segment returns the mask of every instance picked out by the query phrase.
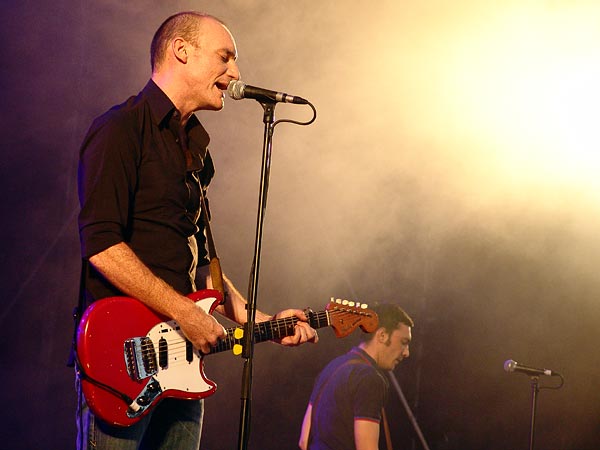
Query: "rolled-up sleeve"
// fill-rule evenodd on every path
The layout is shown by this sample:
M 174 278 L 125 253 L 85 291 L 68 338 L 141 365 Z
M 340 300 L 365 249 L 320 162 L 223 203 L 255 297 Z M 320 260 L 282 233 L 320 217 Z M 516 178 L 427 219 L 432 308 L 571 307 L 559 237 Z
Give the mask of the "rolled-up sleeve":
M 79 199 L 81 208 L 78 222 L 82 253 L 82 257 L 88 258 L 114 245 L 126 240 L 131 218 L 131 211 L 137 180 L 137 170 L 139 154 L 139 141 L 134 131 L 123 118 L 110 111 L 94 121 L 81 147 L 78 174 Z

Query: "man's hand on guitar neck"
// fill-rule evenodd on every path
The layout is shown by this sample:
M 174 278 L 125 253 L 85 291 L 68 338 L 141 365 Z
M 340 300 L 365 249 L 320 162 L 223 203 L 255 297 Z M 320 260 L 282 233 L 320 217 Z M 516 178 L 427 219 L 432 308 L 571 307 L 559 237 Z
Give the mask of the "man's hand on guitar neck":
M 306 315 L 302 310 L 296 309 L 288 309 L 271 316 L 257 310 L 256 315 L 256 323 L 288 317 L 297 317 L 299 320 L 295 326 L 295 335 L 278 340 L 273 341 L 285 346 L 296 346 L 308 342 L 316 343 L 318 339 L 317 331 L 308 324 Z M 247 312 L 246 308 L 247 302 L 231 281 L 223 274 L 224 287 L 227 295 L 225 304 L 216 308 L 216 311 L 239 324 L 243 324 L 247 322 Z M 204 266 L 197 269 L 206 276 L 206 287 L 212 288 L 212 282 L 209 271 L 208 266 Z
M 208 354 L 212 346 L 215 346 L 218 340 L 226 336 L 226 331 L 212 315 L 207 314 L 193 302 L 189 301 L 190 308 L 185 307 L 175 317 L 185 335 L 192 343 L 196 348 L 200 349 L 203 353 Z M 299 318 L 295 325 L 294 334 L 274 341 L 284 346 L 297 346 L 307 342 L 318 343 L 318 332 L 307 323 L 307 317 L 303 311 L 296 309 L 288 309 L 278 313 L 272 317 L 257 312 L 257 323 L 272 320 L 294 317 Z
M 308 320 L 305 313 L 301 310 L 297 309 L 287 309 L 276 314 L 272 319 L 280 319 L 288 317 L 296 317 L 300 320 L 295 324 L 295 334 L 291 336 L 287 336 L 282 339 L 273 341 L 285 346 L 296 346 L 307 342 L 316 343 L 318 342 L 318 334 L 316 330 L 311 327 L 307 321 Z

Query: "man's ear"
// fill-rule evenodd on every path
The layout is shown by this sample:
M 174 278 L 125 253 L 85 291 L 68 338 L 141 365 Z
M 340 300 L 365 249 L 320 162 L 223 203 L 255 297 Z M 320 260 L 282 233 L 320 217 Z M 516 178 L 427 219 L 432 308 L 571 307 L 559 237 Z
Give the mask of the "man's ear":
M 378 343 L 384 343 L 386 342 L 388 338 L 388 334 L 384 327 L 380 327 L 382 328 L 377 329 L 375 333 L 375 339 L 376 339 Z
M 188 46 L 188 42 L 181 38 L 177 38 L 172 41 L 170 48 L 175 58 L 182 63 L 186 64 L 188 59 L 188 52 L 187 50 Z

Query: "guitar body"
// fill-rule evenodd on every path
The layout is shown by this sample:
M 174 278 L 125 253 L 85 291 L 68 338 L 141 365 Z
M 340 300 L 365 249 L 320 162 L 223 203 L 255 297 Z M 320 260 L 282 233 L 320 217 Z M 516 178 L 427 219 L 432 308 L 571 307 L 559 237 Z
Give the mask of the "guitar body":
M 88 406 L 94 414 L 112 425 L 129 426 L 138 421 L 152 409 L 162 398 L 198 399 L 212 395 L 216 391 L 217 385 L 204 375 L 203 358 L 186 340 L 175 321 L 155 313 L 137 300 L 126 297 L 112 297 L 94 302 L 85 312 L 79 326 L 77 336 L 77 353 L 79 365 L 83 374 L 81 384 Z M 206 312 L 211 314 L 221 301 L 221 293 L 214 290 L 201 290 L 187 296 Z
M 208 397 L 216 391 L 217 384 L 205 377 L 203 355 L 187 340 L 176 322 L 154 312 L 136 299 L 125 297 L 112 297 L 96 301 L 88 307 L 79 324 L 77 335 L 77 358 L 83 394 L 90 409 L 95 416 L 112 425 L 127 427 L 133 425 L 152 410 L 165 397 L 193 400 Z M 367 332 L 376 331 L 378 324 L 377 314 L 362 305 L 351 302 L 332 299 L 323 312 L 307 311 L 308 323 L 315 329 L 328 326 L 333 328 L 337 337 L 345 337 L 358 327 Z M 255 324 L 253 331 L 254 342 L 264 342 L 293 335 L 298 318 L 291 316 Z M 200 290 L 187 296 L 208 314 L 212 314 L 222 300 L 222 294 L 216 290 Z M 211 348 L 210 354 L 227 350 L 240 350 L 243 344 L 240 328 L 228 328 L 224 338 Z

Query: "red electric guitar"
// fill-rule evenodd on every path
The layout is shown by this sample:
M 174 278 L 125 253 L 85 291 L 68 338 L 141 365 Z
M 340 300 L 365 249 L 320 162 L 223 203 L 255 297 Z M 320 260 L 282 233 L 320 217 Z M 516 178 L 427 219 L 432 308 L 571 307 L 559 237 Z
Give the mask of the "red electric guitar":
M 163 398 L 197 399 L 209 396 L 216 391 L 217 385 L 205 376 L 203 364 L 204 355 L 187 341 L 176 322 L 154 312 L 139 301 L 128 297 L 111 297 L 94 302 L 85 312 L 78 327 L 77 338 L 77 354 L 82 380 L 82 389 L 88 405 L 95 415 L 108 423 L 119 426 L 130 426 L 142 418 Z M 378 324 L 377 314 L 363 305 L 332 299 L 323 312 L 307 312 L 310 325 L 315 329 L 328 326 L 332 326 L 338 338 L 346 336 L 358 327 L 367 332 L 376 331 Z M 255 324 L 254 339 L 257 343 L 293 335 L 297 317 L 289 317 Z M 211 314 L 221 301 L 221 292 L 214 290 L 201 290 L 188 295 L 204 311 Z M 211 354 L 227 350 L 241 350 L 243 331 L 239 328 L 226 329 L 227 336 L 211 349 Z

